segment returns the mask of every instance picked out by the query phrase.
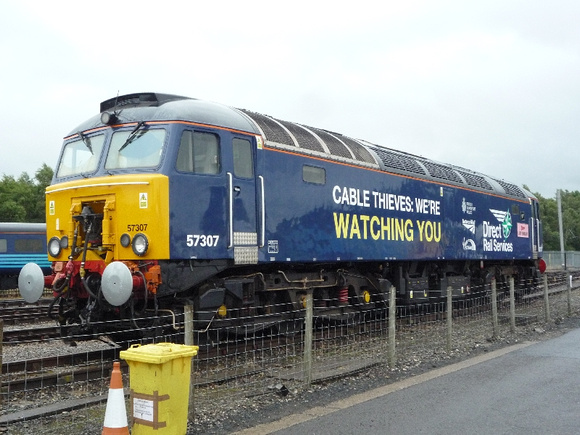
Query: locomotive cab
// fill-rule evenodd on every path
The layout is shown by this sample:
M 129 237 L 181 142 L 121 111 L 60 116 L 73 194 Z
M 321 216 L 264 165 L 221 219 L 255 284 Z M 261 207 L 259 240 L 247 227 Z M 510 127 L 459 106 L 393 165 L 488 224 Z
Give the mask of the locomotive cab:
M 155 318 L 160 307 L 158 296 L 181 293 L 231 265 L 258 263 L 258 242 L 264 238 L 263 178 L 258 175 L 258 157 L 256 151 L 262 142 L 244 116 L 220 113 L 215 106 L 200 102 L 194 118 L 207 118 L 208 124 L 179 121 L 182 116 L 162 109 L 166 102 L 178 102 L 185 98 L 159 94 L 136 94 L 102 103 L 100 115 L 81 125 L 65 138 L 53 181 L 46 192 L 48 255 L 54 267 L 50 283 L 60 306 L 59 319 L 64 324 L 80 322 L 134 318 L 139 306 L 143 316 L 150 308 Z M 46 282 L 32 265 L 21 273 L 20 291 L 27 300 L 35 299 Z M 216 123 L 240 128 L 215 128 Z M 204 264 L 196 265 L 199 258 Z

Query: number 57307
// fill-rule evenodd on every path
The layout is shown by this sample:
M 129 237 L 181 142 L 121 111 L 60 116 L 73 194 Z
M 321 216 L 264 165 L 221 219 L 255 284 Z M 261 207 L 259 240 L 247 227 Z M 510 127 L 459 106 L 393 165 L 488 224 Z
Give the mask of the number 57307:
M 218 245 L 220 235 L 208 235 L 192 234 L 188 234 L 187 237 L 187 243 L 186 241 L 188 247 L 214 247 Z

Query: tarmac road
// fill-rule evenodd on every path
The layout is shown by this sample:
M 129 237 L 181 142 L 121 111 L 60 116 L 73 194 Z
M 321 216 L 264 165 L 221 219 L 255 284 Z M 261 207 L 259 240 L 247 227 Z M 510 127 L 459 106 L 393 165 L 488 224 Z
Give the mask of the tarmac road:
M 257 426 L 240 433 L 285 435 L 302 434 L 447 434 L 580 434 L 580 328 L 548 341 L 515 345 L 341 400 L 324 407 L 313 408 L 303 413 L 289 416 L 275 422 Z

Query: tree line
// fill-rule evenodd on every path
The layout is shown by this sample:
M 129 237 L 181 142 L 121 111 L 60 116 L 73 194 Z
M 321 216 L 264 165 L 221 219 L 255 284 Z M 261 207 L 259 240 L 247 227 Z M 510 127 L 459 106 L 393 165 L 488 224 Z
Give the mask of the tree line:
M 33 179 L 25 172 L 17 178 L 5 174 L 0 181 L 0 222 L 45 222 L 45 188 L 50 184 L 53 177 L 53 170 L 45 164 L 36 171 Z M 572 251 L 580 251 L 580 191 L 566 191 L 561 191 L 561 197 L 564 234 L 564 249 Z M 540 204 L 540 212 L 543 224 L 544 250 L 551 251 L 560 251 L 560 242 L 557 203 L 556 198 L 545 198 L 538 193 L 534 193 Z
M 4 174 L 0 182 L 0 222 L 45 222 L 45 189 L 51 182 L 53 175 L 53 170 L 45 164 L 36 171 L 34 179 L 26 173 L 22 173 L 18 178 Z
M 580 191 L 573 191 L 563 190 L 561 193 L 561 201 L 563 229 L 564 250 L 569 251 L 580 251 Z M 549 251 L 561 251 L 560 240 L 557 200 L 556 198 L 544 198 L 540 194 L 535 193 L 540 205 L 540 215 L 542 220 L 544 243 L 544 250 Z

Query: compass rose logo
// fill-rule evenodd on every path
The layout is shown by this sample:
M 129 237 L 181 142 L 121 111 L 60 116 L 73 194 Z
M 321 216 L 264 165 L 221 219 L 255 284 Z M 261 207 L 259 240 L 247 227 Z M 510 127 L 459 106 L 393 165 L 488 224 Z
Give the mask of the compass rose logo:
M 491 209 L 490 210 L 492 213 L 501 224 L 502 226 L 502 230 L 504 239 L 507 239 L 511 233 L 512 227 L 512 223 L 511 214 L 508 209 L 508 211 L 503 211 Z

